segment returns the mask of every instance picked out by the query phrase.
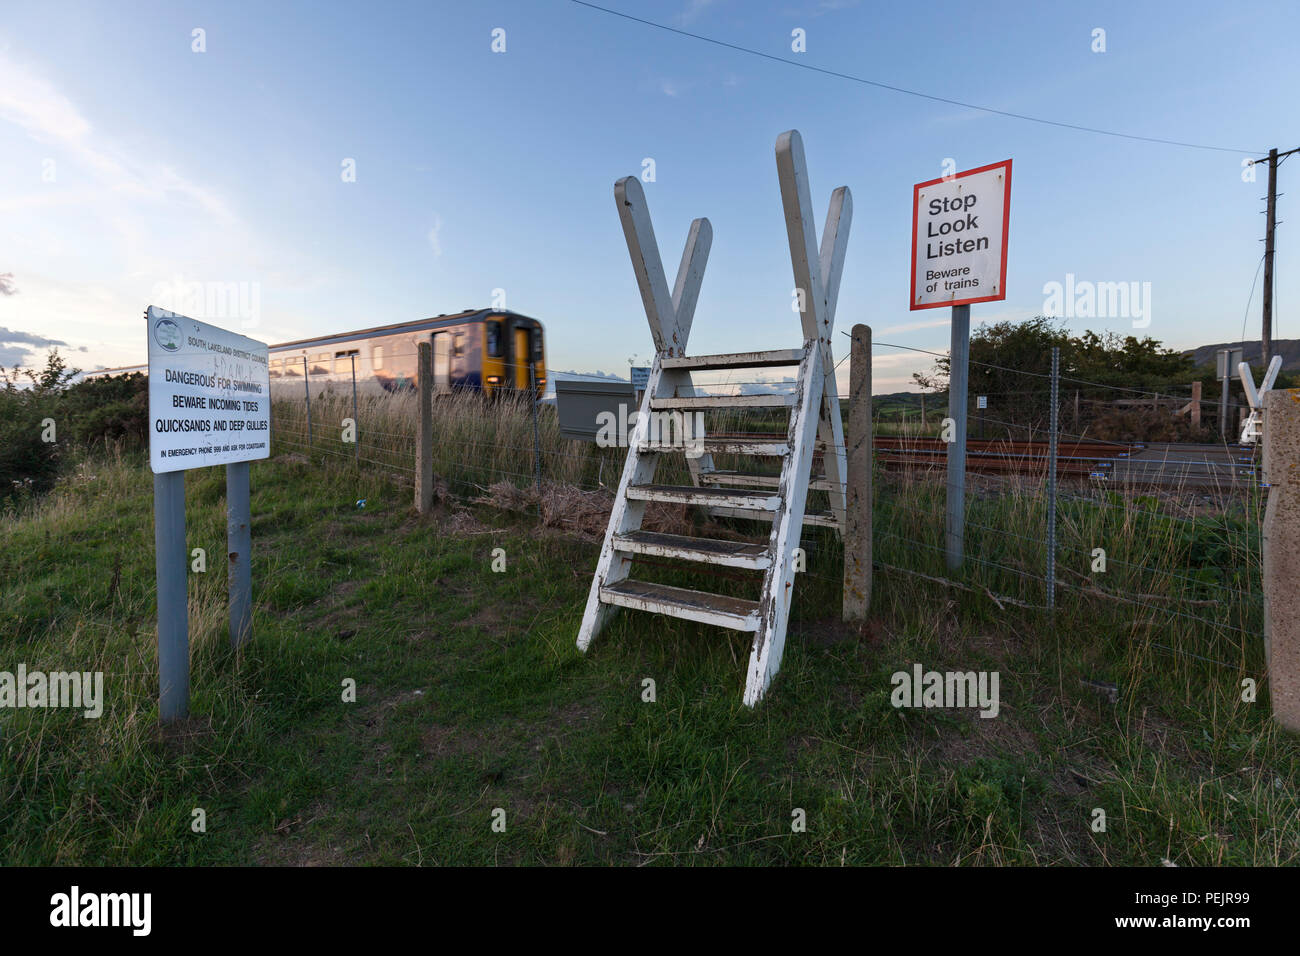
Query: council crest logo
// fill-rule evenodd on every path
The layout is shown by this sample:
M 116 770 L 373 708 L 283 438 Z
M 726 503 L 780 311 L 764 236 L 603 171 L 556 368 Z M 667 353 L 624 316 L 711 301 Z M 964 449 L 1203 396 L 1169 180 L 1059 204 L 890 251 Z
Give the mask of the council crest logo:
M 156 322 L 154 328 L 154 336 L 159 346 L 168 351 L 173 352 L 180 348 L 181 338 L 181 329 L 178 323 L 169 318 L 163 318 Z

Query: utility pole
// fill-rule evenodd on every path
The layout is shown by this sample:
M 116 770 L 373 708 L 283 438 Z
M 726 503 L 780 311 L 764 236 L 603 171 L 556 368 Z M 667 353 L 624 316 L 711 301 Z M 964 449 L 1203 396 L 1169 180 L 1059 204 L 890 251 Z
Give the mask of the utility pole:
M 1276 190 L 1278 150 L 1274 148 L 1269 151 L 1268 190 L 1266 205 L 1266 227 L 1264 265 L 1264 285 L 1262 293 L 1263 308 L 1262 327 L 1262 347 L 1261 364 L 1267 369 L 1271 356 L 1272 334 L 1272 306 L 1274 241 L 1276 214 Z
M 1255 163 L 1268 162 L 1268 190 L 1266 202 L 1266 223 L 1262 302 L 1263 302 L 1261 363 L 1266 370 L 1271 359 L 1272 331 L 1274 239 L 1276 223 L 1277 169 L 1280 160 L 1300 150 L 1300 146 L 1281 154 L 1276 148 L 1271 149 L 1266 159 L 1254 160 Z

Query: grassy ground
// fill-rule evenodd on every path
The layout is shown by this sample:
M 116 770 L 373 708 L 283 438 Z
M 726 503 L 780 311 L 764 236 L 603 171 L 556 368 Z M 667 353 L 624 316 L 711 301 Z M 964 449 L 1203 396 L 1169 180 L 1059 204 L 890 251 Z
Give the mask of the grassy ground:
M 222 470 L 188 473 L 188 546 L 207 548 L 207 572 L 191 574 L 192 718 L 163 733 L 157 727 L 151 493 L 148 466 L 132 456 L 91 460 L 47 497 L 0 518 L 0 670 L 103 670 L 107 710 L 98 721 L 65 710 L 0 710 L 0 857 L 5 863 L 558 864 L 1281 864 L 1294 862 L 1300 845 L 1300 747 L 1270 724 L 1259 629 L 1257 512 L 1173 520 L 1159 502 L 1062 503 L 1062 596 L 1056 619 L 1004 599 L 1042 604 L 1040 571 L 1042 502 L 1032 491 L 972 495 L 970 565 L 962 591 L 914 576 L 942 577 L 940 489 L 925 481 L 878 482 L 876 560 L 892 569 L 876 573 L 871 622 L 853 628 L 839 622 L 839 544 L 825 535 L 805 539 L 811 563 L 798 588 L 783 668 L 767 700 L 754 711 L 740 705 L 748 643 L 742 635 L 624 611 L 584 658 L 573 644 L 599 546 L 591 537 L 541 524 L 530 506 L 514 512 L 445 498 L 433 516 L 414 516 L 401 472 L 317 450 L 311 461 L 282 442 L 274 459 L 253 465 L 256 623 L 253 645 L 237 656 L 226 647 Z M 983 720 L 969 710 L 907 710 L 890 706 L 891 675 L 917 662 L 932 670 L 997 670 L 1002 684 L 1000 716 Z M 1105 545 L 1113 562 L 1106 575 L 1089 577 L 1090 549 Z M 677 571 L 654 567 L 643 576 L 701 585 Z M 1241 701 L 1244 677 L 1260 680 L 1260 700 Z M 740 593 L 753 583 L 725 579 L 708 585 Z M 495 548 L 504 549 L 506 572 L 491 570 Z M 194 809 L 206 812 L 206 833 L 192 829 Z M 1106 832 L 1092 830 L 1097 807 L 1106 812 Z M 356 703 L 344 702 L 345 681 L 356 684 Z

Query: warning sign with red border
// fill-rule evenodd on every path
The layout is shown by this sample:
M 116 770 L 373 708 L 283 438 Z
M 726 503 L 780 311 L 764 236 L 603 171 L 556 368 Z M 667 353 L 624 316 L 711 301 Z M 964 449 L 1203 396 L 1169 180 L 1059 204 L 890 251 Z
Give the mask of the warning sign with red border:
M 914 185 L 911 297 L 910 310 L 960 305 L 1005 299 L 1012 160 L 1000 162 Z

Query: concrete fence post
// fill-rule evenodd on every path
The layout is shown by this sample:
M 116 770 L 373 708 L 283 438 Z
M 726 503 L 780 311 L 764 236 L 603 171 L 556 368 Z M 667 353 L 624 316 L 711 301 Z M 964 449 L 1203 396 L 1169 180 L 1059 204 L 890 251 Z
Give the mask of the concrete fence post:
M 1300 733 L 1300 590 L 1295 586 L 1300 577 L 1300 389 L 1272 390 L 1264 396 L 1263 461 L 1264 480 L 1268 485 L 1268 497 L 1263 526 L 1263 576 L 1265 644 L 1274 717 L 1286 729 Z
M 847 503 L 844 542 L 844 574 L 842 616 L 844 620 L 865 621 L 869 608 L 872 584 L 872 454 L 873 450 L 872 407 L 871 328 L 859 323 L 853 327 L 851 336 L 849 424 L 846 436 L 847 468 Z
M 432 348 L 430 342 L 419 342 L 418 347 L 417 378 L 419 417 L 416 447 L 415 482 L 415 506 L 418 512 L 425 513 L 432 509 L 433 495 L 432 402 L 433 375 L 432 370 Z

